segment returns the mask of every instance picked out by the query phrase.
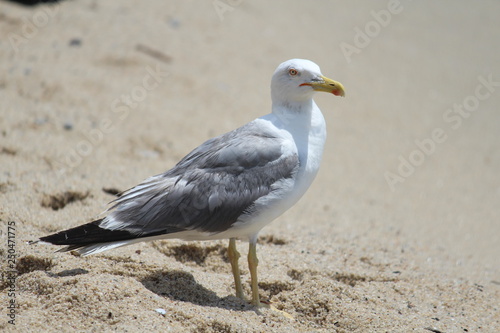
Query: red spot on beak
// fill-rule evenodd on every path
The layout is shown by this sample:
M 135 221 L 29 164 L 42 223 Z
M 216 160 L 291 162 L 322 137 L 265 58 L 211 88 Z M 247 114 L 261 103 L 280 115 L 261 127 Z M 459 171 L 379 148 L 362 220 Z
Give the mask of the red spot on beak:
M 341 94 L 340 90 L 334 89 L 336 90 L 332 90 L 332 94 L 334 94 L 336 96 L 340 96 Z

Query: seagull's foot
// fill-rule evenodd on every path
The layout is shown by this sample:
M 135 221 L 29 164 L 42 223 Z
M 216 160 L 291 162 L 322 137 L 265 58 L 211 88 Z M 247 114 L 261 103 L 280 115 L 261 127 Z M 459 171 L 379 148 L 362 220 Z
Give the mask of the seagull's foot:
M 236 298 L 237 298 L 244 302 L 245 303 L 251 303 L 251 301 L 246 297 L 242 294 L 243 295 L 238 295 L 237 293 Z
M 284 311 L 277 309 L 270 301 L 260 300 L 258 304 L 255 304 L 254 300 L 250 303 L 258 308 L 264 308 L 269 309 L 280 314 L 284 317 L 288 319 L 295 320 L 295 318 L 290 314 Z

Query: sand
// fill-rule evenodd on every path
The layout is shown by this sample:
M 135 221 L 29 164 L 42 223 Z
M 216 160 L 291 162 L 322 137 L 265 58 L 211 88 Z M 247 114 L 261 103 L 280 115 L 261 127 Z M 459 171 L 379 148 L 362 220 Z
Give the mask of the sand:
M 500 66 L 498 60 L 500 45 L 499 3 L 495 1 L 362 1 L 215 1 L 122 1 L 72 1 L 28 7 L 5 1 L 0 2 L 0 197 L 2 276 L 0 330 L 8 332 L 409 332 L 500 332 L 500 139 Z M 323 74 L 345 84 L 347 98 L 321 94 L 315 99 L 325 115 L 329 133 L 322 168 L 308 194 L 293 208 L 262 231 L 258 247 L 261 296 L 295 319 L 269 309 L 257 310 L 235 297 L 226 250 L 227 241 L 203 242 L 162 241 L 143 243 L 84 258 L 55 252 L 56 246 L 26 244 L 29 240 L 90 221 L 103 211 L 115 194 L 167 169 L 204 140 L 239 126 L 270 111 L 269 81 L 277 64 L 295 57 L 310 59 L 321 65 Z M 241 264 L 247 295 L 249 275 L 244 259 Z M 246 242 L 237 242 L 241 253 L 247 255 Z

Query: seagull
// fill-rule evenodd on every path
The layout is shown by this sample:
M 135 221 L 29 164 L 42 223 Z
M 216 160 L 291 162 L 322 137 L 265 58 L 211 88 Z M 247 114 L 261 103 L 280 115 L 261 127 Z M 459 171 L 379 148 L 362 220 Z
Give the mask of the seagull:
M 139 242 L 164 239 L 202 240 L 229 239 L 228 256 L 232 269 L 237 297 L 245 300 L 238 263 L 240 255 L 236 247 L 236 239 L 249 241 L 248 261 L 251 287 L 251 305 L 261 306 L 258 288 L 256 243 L 261 229 L 289 209 L 302 197 L 313 181 L 319 169 L 326 137 L 326 125 L 323 115 L 313 99 L 315 92 L 325 92 L 344 97 L 344 85 L 322 75 L 319 66 L 312 61 L 301 59 L 293 59 L 281 63 L 274 72 L 271 82 L 272 112 L 254 120 L 232 131 L 208 140 L 185 156 L 170 170 L 149 178 L 121 194 L 111 203 L 104 217 L 79 226 L 40 238 L 39 242 L 65 246 L 60 252 L 71 251 L 84 256 Z

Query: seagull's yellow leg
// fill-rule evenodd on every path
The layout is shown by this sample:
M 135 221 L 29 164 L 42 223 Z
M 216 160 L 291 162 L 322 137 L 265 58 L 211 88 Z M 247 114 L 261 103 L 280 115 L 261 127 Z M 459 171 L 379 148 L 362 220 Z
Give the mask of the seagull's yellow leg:
M 256 253 L 256 242 L 250 241 L 249 246 L 248 260 L 249 268 L 251 276 L 251 283 L 252 299 L 251 303 L 255 306 L 260 306 L 260 299 L 258 287 L 258 280 L 257 273 L 258 259 Z
M 239 268 L 238 261 L 240 257 L 240 253 L 237 251 L 234 238 L 230 238 L 228 249 L 228 255 L 232 268 L 235 283 L 236 295 L 237 297 L 241 299 L 245 299 L 243 292 L 241 281 L 240 272 Z
M 248 260 L 251 277 L 251 283 L 252 297 L 251 304 L 255 306 L 268 308 L 281 314 L 286 318 L 294 320 L 293 316 L 284 311 L 280 310 L 276 308 L 269 302 L 263 302 L 261 303 L 259 294 L 257 273 L 258 259 L 256 253 L 256 242 L 250 241 L 249 246 Z

